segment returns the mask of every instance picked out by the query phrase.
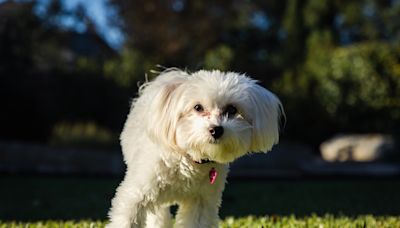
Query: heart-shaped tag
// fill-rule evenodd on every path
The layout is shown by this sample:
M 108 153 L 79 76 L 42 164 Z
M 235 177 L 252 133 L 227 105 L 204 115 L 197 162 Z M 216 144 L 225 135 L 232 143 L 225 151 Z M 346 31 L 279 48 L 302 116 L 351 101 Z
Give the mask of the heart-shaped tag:
M 209 172 L 209 178 L 210 184 L 214 184 L 214 183 L 216 179 L 218 174 L 215 168 L 213 166 Z

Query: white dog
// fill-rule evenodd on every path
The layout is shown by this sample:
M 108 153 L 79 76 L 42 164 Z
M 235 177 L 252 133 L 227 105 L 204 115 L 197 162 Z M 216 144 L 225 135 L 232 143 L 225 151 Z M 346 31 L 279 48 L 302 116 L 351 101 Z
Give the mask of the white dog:
M 248 152 L 269 151 L 279 140 L 279 118 L 282 113 L 282 106 L 277 97 L 248 77 L 237 73 L 225 73 L 218 71 L 199 71 L 191 74 L 175 69 L 168 69 L 160 74 L 154 81 L 146 83 L 140 90 L 140 96 L 134 101 L 121 135 L 122 150 L 127 167 L 125 178 L 118 188 L 109 213 L 110 221 L 107 227 L 119 228 L 136 227 L 172 227 L 170 205 L 179 204 L 175 225 L 183 228 L 200 227 L 218 227 L 218 212 L 228 171 L 228 164 Z

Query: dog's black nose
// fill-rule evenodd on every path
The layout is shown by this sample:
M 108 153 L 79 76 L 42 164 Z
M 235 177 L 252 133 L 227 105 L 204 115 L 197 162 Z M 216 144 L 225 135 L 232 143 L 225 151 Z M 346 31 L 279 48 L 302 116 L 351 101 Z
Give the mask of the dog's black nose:
M 210 128 L 209 131 L 212 136 L 214 139 L 218 139 L 222 136 L 224 132 L 224 128 L 221 126 L 217 126 Z

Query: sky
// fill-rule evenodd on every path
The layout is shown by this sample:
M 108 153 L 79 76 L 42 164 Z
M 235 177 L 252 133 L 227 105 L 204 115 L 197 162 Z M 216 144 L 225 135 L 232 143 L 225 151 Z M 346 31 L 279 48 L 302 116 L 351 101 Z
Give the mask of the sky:
M 89 17 L 94 21 L 99 32 L 113 48 L 120 48 L 122 44 L 123 40 L 123 36 L 121 31 L 118 27 L 114 26 L 109 23 L 110 17 L 115 16 L 116 12 L 107 4 L 107 0 L 63 0 L 63 3 L 67 9 L 71 9 L 75 8 L 78 4 L 82 4 L 84 7 Z M 40 1 L 46 1 L 42 0 Z
M 119 51 L 122 47 L 124 42 L 124 36 L 122 31 L 116 26 L 109 22 L 117 17 L 115 9 L 108 4 L 108 0 L 61 0 L 63 7 L 67 10 L 72 10 L 79 5 L 82 5 L 88 15 L 95 24 L 97 31 L 112 48 Z M 270 25 L 268 18 L 263 12 L 259 11 L 254 13 L 250 19 L 250 22 L 256 27 L 261 30 L 267 30 Z M 80 32 L 85 32 L 85 25 L 79 22 L 74 17 L 61 17 L 58 23 L 67 28 Z M 36 0 L 37 3 L 35 11 L 39 16 L 45 12 L 46 6 L 53 0 Z M 173 6 L 175 11 L 181 11 L 184 7 L 183 1 L 176 0 Z M 21 2 L 28 2 L 33 0 L 14 0 Z M 6 1 L 4 0 L 0 0 L 0 3 Z
M 123 41 L 123 35 L 121 31 L 118 27 L 112 25 L 110 22 L 111 17 L 116 16 L 115 10 L 109 5 L 108 6 L 107 0 L 63 0 L 64 8 L 71 10 L 80 4 L 84 7 L 88 15 L 94 22 L 99 33 L 109 44 L 109 45 L 115 49 L 121 48 Z M 47 4 L 50 0 L 38 0 L 39 4 Z
M 116 17 L 116 13 L 114 9 L 109 5 L 107 0 L 62 0 L 63 7 L 68 10 L 72 10 L 80 4 L 82 5 L 86 12 L 88 17 L 92 19 L 98 32 L 106 41 L 111 47 L 117 50 L 121 48 L 123 44 L 124 40 L 124 36 L 121 30 L 117 26 L 110 24 L 111 19 Z M 83 32 L 85 30 L 84 25 L 76 22 L 77 21 L 70 17 L 62 17 L 60 21 L 61 25 L 79 32 Z M 37 0 L 35 11 L 39 16 L 44 11 L 46 7 L 52 0 Z M 16 0 L 20 2 L 25 2 L 30 0 Z M 0 0 L 0 3 L 4 2 L 6 0 Z

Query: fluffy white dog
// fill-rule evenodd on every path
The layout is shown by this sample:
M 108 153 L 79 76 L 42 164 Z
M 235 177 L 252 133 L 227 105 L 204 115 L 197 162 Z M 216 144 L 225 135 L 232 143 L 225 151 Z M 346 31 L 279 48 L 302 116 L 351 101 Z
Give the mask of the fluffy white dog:
M 107 227 L 119 228 L 136 227 L 172 227 L 170 205 L 179 204 L 175 226 L 187 228 L 196 227 L 218 227 L 218 212 L 230 162 L 249 152 L 269 151 L 278 142 L 279 134 L 279 118 L 282 113 L 282 106 L 277 97 L 248 77 L 238 73 L 202 70 L 191 74 L 177 69 L 168 69 L 160 74 L 154 81 L 146 83 L 140 90 L 140 96 L 134 101 L 121 135 L 122 150 L 127 167 L 125 178 L 118 188 L 109 213 L 110 221 Z

